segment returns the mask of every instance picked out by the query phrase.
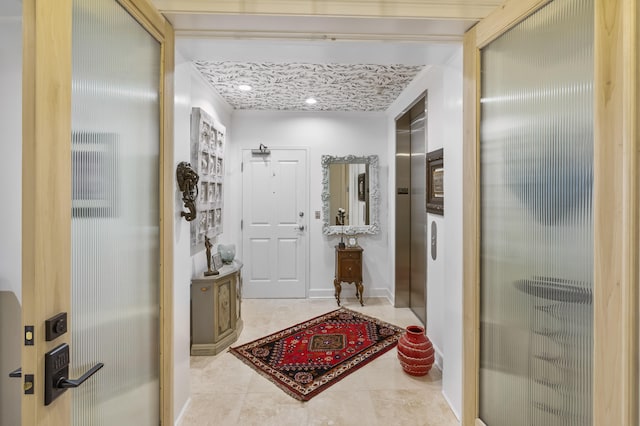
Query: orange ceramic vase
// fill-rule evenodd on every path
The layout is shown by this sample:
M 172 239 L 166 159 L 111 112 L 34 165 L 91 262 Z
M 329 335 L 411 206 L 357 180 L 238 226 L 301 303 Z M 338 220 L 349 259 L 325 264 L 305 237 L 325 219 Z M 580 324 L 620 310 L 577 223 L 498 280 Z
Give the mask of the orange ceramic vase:
M 425 329 L 420 326 L 412 325 L 406 327 L 406 331 L 398 341 L 397 352 L 397 356 L 404 371 L 408 374 L 414 376 L 422 376 L 428 374 L 433 365 L 435 357 L 433 346 L 429 339 L 425 336 Z

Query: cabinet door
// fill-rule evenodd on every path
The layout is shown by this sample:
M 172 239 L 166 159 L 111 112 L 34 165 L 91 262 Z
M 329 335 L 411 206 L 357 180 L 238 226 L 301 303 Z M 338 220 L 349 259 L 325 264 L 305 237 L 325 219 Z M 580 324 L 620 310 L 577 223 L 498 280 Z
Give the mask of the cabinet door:
M 192 317 L 192 344 L 204 344 L 214 342 L 214 329 L 212 325 L 214 324 L 213 295 L 213 282 L 194 282 L 191 289 Z
M 361 263 L 360 259 L 343 258 L 341 268 L 342 277 L 341 278 L 345 281 L 350 281 L 348 280 L 355 281 L 360 280 L 361 270 Z
M 216 342 L 234 331 L 235 323 L 235 301 L 232 297 L 235 292 L 235 278 L 229 277 L 216 283 L 216 291 L 215 312 L 216 320 L 215 324 L 216 334 Z

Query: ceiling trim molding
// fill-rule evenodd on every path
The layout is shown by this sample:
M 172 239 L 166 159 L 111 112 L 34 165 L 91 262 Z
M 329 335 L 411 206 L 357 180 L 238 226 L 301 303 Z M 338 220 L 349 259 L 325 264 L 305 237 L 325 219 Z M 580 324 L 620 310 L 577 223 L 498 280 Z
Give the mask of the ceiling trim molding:
M 448 19 L 465 19 L 478 20 L 483 18 L 502 5 L 503 0 L 153 0 L 154 5 L 163 13 L 199 13 L 232 14 L 279 15 L 288 16 L 337 16 L 360 17 L 376 17 Z
M 427 42 L 450 43 L 461 43 L 463 38 L 462 35 L 454 34 L 394 34 L 382 33 L 378 34 L 374 33 L 318 33 L 275 31 L 228 30 L 202 29 L 190 30 L 192 29 L 175 29 L 176 37 L 229 39 L 238 40 L 289 40 L 322 41 L 326 40 L 335 41 L 373 41 L 378 42 L 382 40 L 396 42 L 411 42 L 422 43 Z

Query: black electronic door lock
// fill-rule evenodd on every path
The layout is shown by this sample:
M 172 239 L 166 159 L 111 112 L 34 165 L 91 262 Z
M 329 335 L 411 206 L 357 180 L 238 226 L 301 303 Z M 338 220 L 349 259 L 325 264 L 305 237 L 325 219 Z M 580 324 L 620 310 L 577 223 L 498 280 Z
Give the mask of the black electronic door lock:
M 74 388 L 79 386 L 105 365 L 102 363 L 98 363 L 86 372 L 80 378 L 73 380 L 69 379 L 69 363 L 70 365 L 69 344 L 63 343 L 45 354 L 45 388 L 44 392 L 45 400 L 45 405 L 49 405 L 52 402 L 69 388 Z
M 45 333 L 46 341 L 51 341 L 67 332 L 67 312 L 62 312 L 49 319 L 45 320 Z

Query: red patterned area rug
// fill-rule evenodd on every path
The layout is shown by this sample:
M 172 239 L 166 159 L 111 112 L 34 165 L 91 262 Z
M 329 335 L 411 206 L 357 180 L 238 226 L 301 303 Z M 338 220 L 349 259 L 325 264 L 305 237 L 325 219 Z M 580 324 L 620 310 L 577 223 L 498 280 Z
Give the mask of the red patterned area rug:
M 405 329 L 396 326 L 345 308 L 341 308 L 243 345 L 231 348 L 230 352 L 296 399 L 307 401 L 330 386 L 394 347 Z

